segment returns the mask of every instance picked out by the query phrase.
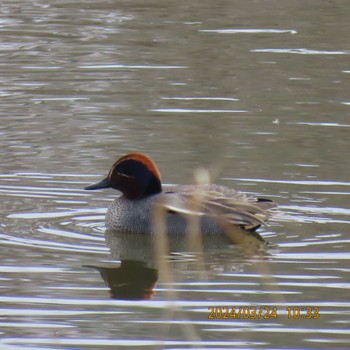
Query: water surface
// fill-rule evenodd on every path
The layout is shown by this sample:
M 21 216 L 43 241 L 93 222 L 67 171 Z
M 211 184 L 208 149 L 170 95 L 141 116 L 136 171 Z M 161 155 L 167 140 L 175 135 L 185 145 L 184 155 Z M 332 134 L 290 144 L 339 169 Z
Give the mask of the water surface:
M 0 344 L 3 349 L 131 349 L 177 349 L 200 348 L 216 349 L 347 348 L 350 339 L 349 264 L 349 163 L 347 153 L 349 146 L 349 4 L 345 1 L 274 1 L 180 1 L 160 2 L 118 1 L 33 1 L 29 3 L 14 0 L 2 2 L 0 58 L 1 86 L 0 142 L 1 150 L 0 191 L 1 197 Z M 111 235 L 104 229 L 104 213 L 116 194 L 112 191 L 84 192 L 83 187 L 103 177 L 115 159 L 131 151 L 148 153 L 160 167 L 164 183 L 192 183 L 194 170 L 201 166 L 208 169 L 214 182 L 239 189 L 250 194 L 272 198 L 280 204 L 280 212 L 261 233 L 271 246 L 259 254 L 253 255 L 215 239 L 205 242 L 204 254 L 193 254 L 184 241 L 174 243 L 167 273 L 153 264 L 150 243 L 141 238 Z M 220 312 L 226 308 L 256 308 L 260 317 L 225 317 Z M 130 291 L 120 283 L 131 279 L 134 300 L 130 300 Z

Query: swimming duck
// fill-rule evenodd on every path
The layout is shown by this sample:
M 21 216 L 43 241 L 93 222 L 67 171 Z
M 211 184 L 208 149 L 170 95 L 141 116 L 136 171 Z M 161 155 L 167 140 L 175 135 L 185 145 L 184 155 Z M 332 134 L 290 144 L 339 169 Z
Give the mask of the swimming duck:
M 168 234 L 180 234 L 189 232 L 188 215 L 195 215 L 199 218 L 201 234 L 222 234 L 231 229 L 237 229 L 247 234 L 253 234 L 262 240 L 261 236 L 256 233 L 256 229 L 266 222 L 271 215 L 270 209 L 277 205 L 269 199 L 251 197 L 228 187 L 217 185 L 185 185 L 162 187 L 160 172 L 151 158 L 141 153 L 131 153 L 122 157 L 114 163 L 106 178 L 95 184 L 85 187 L 86 191 L 107 188 L 114 188 L 123 194 L 116 198 L 109 208 L 106 214 L 106 228 L 114 230 L 148 234 L 153 233 L 152 213 L 155 203 L 164 203 L 166 209 Z M 200 202 L 196 202 L 196 195 L 200 190 Z

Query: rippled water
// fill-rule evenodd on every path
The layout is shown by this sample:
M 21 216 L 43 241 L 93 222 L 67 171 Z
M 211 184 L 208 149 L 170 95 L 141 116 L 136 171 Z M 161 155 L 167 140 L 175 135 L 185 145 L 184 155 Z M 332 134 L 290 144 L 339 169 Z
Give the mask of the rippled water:
M 1 2 L 0 87 L 1 104 L 0 125 L 1 166 L 0 174 L 1 218 L 0 241 L 0 349 L 105 349 L 109 348 L 176 349 L 201 348 L 215 349 L 348 348 L 350 328 L 349 275 L 350 268 L 349 209 L 349 92 L 348 2 L 296 1 L 171 2 L 103 1 L 99 2 L 43 1 L 22 2 L 14 0 Z M 171 238 L 171 254 L 161 267 L 153 259 L 152 244 L 145 236 L 118 235 L 104 230 L 104 213 L 116 194 L 112 191 L 85 192 L 82 188 L 103 176 L 115 159 L 130 151 L 141 151 L 151 155 L 159 166 L 165 183 L 191 183 L 196 167 L 208 168 L 215 182 L 276 200 L 280 205 L 278 215 L 260 232 L 271 245 L 255 254 L 208 236 L 203 242 L 203 253 L 190 251 L 187 240 Z

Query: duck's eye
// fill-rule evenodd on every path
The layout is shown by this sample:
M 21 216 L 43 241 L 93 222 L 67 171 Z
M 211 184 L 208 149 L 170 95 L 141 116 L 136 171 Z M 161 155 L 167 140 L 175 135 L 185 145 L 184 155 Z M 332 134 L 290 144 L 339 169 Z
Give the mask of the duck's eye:
M 175 210 L 169 209 L 166 211 L 170 214 L 177 214 L 177 212 Z
M 115 169 L 119 174 L 131 177 L 135 177 L 140 174 L 147 174 L 148 171 L 146 166 L 142 163 L 139 162 L 132 159 L 128 160 L 126 160 L 116 165 Z
M 126 170 L 125 166 L 121 165 L 117 167 L 118 174 L 119 173 L 128 175 L 126 174 Z
M 116 170 L 117 170 L 117 172 L 123 175 L 130 176 L 132 175 L 132 168 L 126 164 L 122 164 L 118 166 Z

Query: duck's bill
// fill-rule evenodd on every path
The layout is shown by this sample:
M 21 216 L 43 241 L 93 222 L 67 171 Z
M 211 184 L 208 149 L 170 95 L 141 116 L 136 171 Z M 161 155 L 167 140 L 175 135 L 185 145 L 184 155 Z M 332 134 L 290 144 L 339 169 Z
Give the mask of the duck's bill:
M 94 190 L 106 188 L 110 188 L 111 186 L 111 185 L 108 178 L 106 178 L 101 181 L 95 184 L 90 185 L 84 188 L 86 190 Z

